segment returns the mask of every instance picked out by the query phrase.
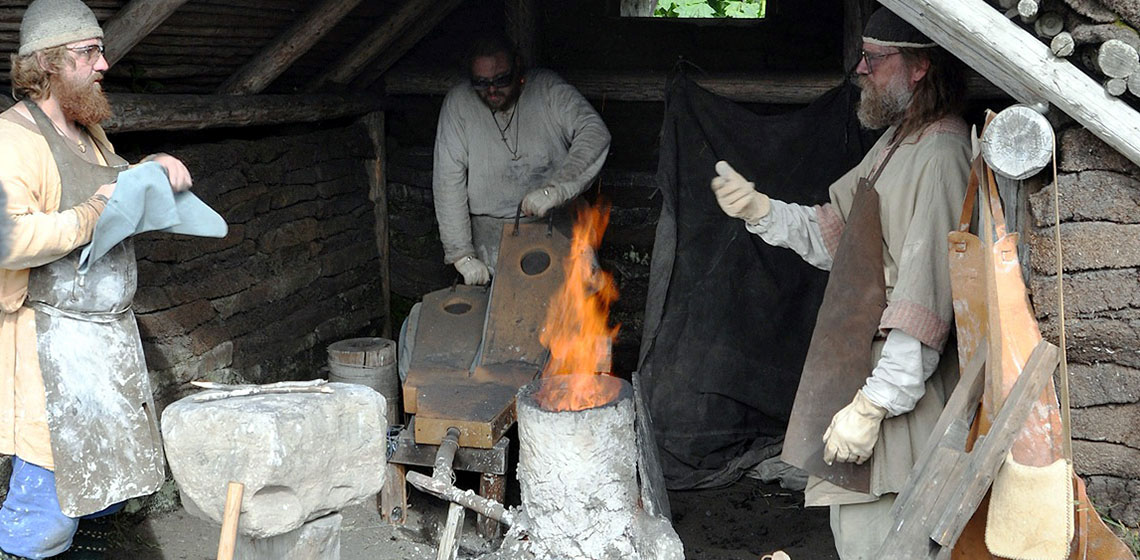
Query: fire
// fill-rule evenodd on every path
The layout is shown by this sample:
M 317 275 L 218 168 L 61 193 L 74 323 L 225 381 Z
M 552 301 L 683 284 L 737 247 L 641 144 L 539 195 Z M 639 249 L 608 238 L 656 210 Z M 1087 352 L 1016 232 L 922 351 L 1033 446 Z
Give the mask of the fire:
M 541 343 L 550 350 L 551 355 L 542 376 L 565 375 L 565 382 L 552 383 L 549 379 L 535 396 L 544 409 L 554 411 L 574 411 L 600 406 L 617 397 L 617 386 L 608 388 L 596 382 L 596 374 L 609 372 L 612 343 L 620 325 L 608 326 L 609 306 L 619 296 L 612 276 L 598 267 L 595 250 L 599 247 L 609 219 L 609 205 L 600 203 L 598 207 L 582 205 L 574 225 L 570 253 L 564 261 L 566 279 L 551 301 L 540 337 Z

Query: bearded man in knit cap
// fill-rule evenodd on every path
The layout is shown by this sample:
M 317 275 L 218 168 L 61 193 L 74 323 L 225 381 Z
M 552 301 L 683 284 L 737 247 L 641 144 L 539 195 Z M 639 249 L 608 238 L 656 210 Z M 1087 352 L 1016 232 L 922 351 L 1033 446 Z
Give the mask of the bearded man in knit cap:
M 90 531 L 80 528 L 80 518 L 94 518 L 117 510 L 126 499 L 154 492 L 164 479 L 164 465 L 140 338 L 130 306 L 136 284 L 136 266 L 130 238 L 118 244 L 83 273 L 78 272 L 79 247 L 87 244 L 127 162 L 115 154 L 99 124 L 112 114 L 99 82 L 109 65 L 103 55 L 103 32 L 91 10 L 81 0 L 34 0 L 21 22 L 19 52 L 11 57 L 11 85 L 18 102 L 0 115 L 0 184 L 6 196 L 4 211 L 11 222 L 6 254 L 0 261 L 0 453 L 14 455 L 10 490 L 0 510 L 0 557 L 41 559 L 67 552 L 67 558 L 102 557 Z M 170 155 L 160 154 L 147 158 L 160 164 L 175 191 L 190 188 L 191 178 L 185 164 Z
M 955 228 L 967 185 L 971 145 L 966 123 L 956 114 L 965 95 L 961 64 L 912 26 L 887 9 L 874 12 L 864 31 L 862 57 L 856 69 L 862 93 L 857 116 L 866 129 L 887 129 L 861 162 L 829 187 L 830 203 L 809 207 L 769 199 L 725 162 L 718 162 L 711 186 L 723 211 L 767 243 L 796 251 L 805 261 L 831 273 L 805 365 L 784 448 L 784 459 L 811 474 L 805 496 L 807 506 L 829 505 L 837 550 L 844 560 L 871 559 L 891 526 L 889 511 L 934 425 L 957 376 L 955 343 L 947 344 L 953 315 L 948 266 L 947 233 Z M 848 479 L 833 474 L 870 460 L 869 487 L 857 491 L 835 484 Z M 809 405 L 817 410 L 839 411 L 816 415 L 818 431 L 806 435 L 802 427 L 812 422 L 796 414 Z M 852 394 L 829 390 L 841 376 L 860 388 Z

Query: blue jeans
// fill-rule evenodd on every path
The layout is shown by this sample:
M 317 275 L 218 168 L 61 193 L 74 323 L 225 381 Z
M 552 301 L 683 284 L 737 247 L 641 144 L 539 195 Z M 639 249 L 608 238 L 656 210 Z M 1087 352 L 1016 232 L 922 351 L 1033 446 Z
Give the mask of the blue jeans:
M 68 517 L 62 513 L 57 496 L 54 473 L 41 467 L 24 461 L 18 457 L 13 457 L 13 468 L 8 494 L 0 510 L 0 549 L 7 553 L 37 560 L 61 554 L 70 547 L 79 523 L 79 518 Z M 82 517 L 86 519 L 100 517 L 114 513 L 122 509 L 124 503 L 119 503 L 99 512 Z

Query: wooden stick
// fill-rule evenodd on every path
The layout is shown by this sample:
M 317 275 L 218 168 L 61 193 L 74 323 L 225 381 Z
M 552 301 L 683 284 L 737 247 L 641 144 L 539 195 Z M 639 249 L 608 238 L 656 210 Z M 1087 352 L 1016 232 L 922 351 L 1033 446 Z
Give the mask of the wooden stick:
M 232 560 L 236 543 L 238 525 L 244 488 L 242 483 L 232 481 L 228 484 L 222 522 L 222 526 L 217 555 L 217 560 Z

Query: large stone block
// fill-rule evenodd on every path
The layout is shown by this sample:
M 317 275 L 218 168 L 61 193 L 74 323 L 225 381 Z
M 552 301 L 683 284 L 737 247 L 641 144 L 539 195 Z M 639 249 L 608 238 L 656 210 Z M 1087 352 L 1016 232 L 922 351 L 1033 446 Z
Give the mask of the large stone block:
M 1106 512 L 1111 518 L 1132 527 L 1140 526 L 1140 481 L 1123 479 L 1107 476 L 1093 476 L 1088 478 L 1087 489 L 1088 494 L 1097 508 Z
M 1076 271 L 1113 268 L 1127 268 L 1140 266 L 1140 244 L 1134 241 L 1140 237 L 1140 224 L 1119 224 L 1103 222 L 1080 222 L 1076 223 L 1061 223 L 1061 240 L 1064 262 L 1066 271 Z M 1031 230 L 1028 240 L 1032 265 L 1035 271 L 1051 275 L 1056 269 L 1053 228 Z
M 1076 471 L 1083 475 L 1105 475 L 1135 480 L 1140 479 L 1140 450 L 1123 445 L 1101 442 L 1094 442 L 1074 439 L 1072 443 Z
M 1087 440 L 1107 442 L 1121 444 L 1136 449 L 1140 449 L 1140 431 L 1135 428 L 1140 425 L 1140 402 L 1120 405 L 1107 405 L 1084 408 L 1074 408 L 1071 412 L 1073 437 Z
M 1066 273 L 1064 279 L 1064 300 L 1067 316 L 1095 314 L 1130 308 L 1140 308 L 1140 269 L 1134 268 Z M 1034 308 L 1039 318 L 1054 315 L 1057 309 L 1056 275 L 1033 274 L 1031 278 L 1032 296 Z
M 1123 404 L 1140 402 L 1140 370 L 1111 363 L 1098 363 L 1089 365 L 1069 363 L 1068 370 L 1070 374 L 1071 402 L 1072 407 L 1086 407 L 1107 404 Z
M 1066 130 L 1061 134 L 1060 145 L 1059 166 L 1062 171 L 1111 170 L 1136 176 L 1140 176 L 1140 169 L 1125 157 L 1097 137 L 1093 133 L 1082 127 L 1074 127 Z
M 1064 174 L 1059 177 L 1060 195 L 1061 222 L 1080 221 L 1104 221 L 1118 223 L 1140 223 L 1140 181 L 1130 176 L 1110 171 L 1088 171 L 1079 173 Z M 1037 227 L 1047 227 L 1053 225 L 1055 221 L 1053 206 L 1054 193 L 1051 184 L 1029 196 L 1030 207 Z
M 180 489 L 184 507 L 195 516 L 221 524 L 227 483 L 236 480 L 245 486 L 239 526 L 240 533 L 253 538 L 265 538 L 295 530 L 307 522 L 379 493 L 384 481 L 386 444 L 385 399 L 378 393 L 361 385 L 331 383 L 332 394 L 312 393 L 272 394 L 230 398 L 196 403 L 191 396 L 167 406 L 161 420 L 168 462 Z
M 284 534 L 261 539 L 239 536 L 235 549 L 234 560 L 340 560 L 340 530 L 343 517 L 339 514 L 332 514 L 306 523 L 299 528 Z

